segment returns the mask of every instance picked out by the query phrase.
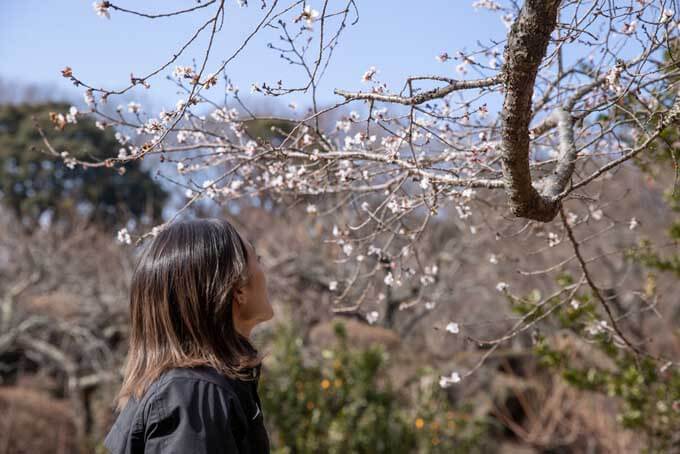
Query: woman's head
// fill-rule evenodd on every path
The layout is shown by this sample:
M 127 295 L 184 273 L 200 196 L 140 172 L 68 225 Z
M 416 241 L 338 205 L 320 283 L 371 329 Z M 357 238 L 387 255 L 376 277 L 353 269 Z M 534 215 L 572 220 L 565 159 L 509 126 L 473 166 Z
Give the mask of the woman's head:
M 248 340 L 250 330 L 258 323 L 271 319 L 273 312 L 267 296 L 265 277 L 252 244 L 242 238 L 229 222 L 217 218 L 172 222 L 156 236 L 143 253 L 134 271 L 130 293 L 130 310 L 131 322 L 130 343 L 123 385 L 118 397 L 119 409 L 130 395 L 139 396 L 164 371 L 174 367 L 211 366 L 232 377 L 246 378 L 247 370 L 259 364 L 260 358 L 257 351 Z

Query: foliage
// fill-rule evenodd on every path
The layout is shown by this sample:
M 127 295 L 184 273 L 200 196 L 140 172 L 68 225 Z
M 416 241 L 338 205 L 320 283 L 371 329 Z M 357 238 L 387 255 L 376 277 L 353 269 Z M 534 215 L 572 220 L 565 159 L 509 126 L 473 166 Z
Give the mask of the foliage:
M 453 408 L 433 380 L 426 380 L 413 406 L 403 402 L 407 398 L 392 389 L 389 377 L 384 374 L 386 354 L 382 349 L 374 347 L 364 350 L 354 350 L 349 348 L 344 327 L 338 323 L 336 327 L 337 342 L 332 349 L 324 350 L 319 360 L 306 359 L 302 343 L 294 328 L 280 328 L 274 341 L 274 364 L 263 376 L 260 387 L 268 428 L 272 437 L 274 452 L 283 453 L 401 453 L 476 452 L 485 426 L 472 420 L 466 410 Z
M 645 437 L 649 452 L 666 452 L 679 442 L 677 429 L 680 425 L 680 372 L 677 367 L 662 365 L 647 357 L 636 358 L 630 350 L 620 347 L 621 343 L 608 323 L 600 319 L 597 303 L 589 293 L 575 294 L 570 301 L 562 301 L 557 298 L 548 301 L 543 308 L 543 314 L 552 308 L 549 320 L 558 324 L 561 329 L 571 332 L 593 345 L 592 357 L 585 359 L 582 364 L 574 360 L 577 352 L 573 345 L 556 345 L 554 339 L 539 335 L 534 344 L 534 350 L 541 364 L 551 371 L 559 373 L 568 383 L 581 390 L 604 394 L 619 399 L 620 405 L 616 419 L 625 427 L 637 431 Z M 523 304 L 516 306 L 517 312 L 529 314 L 532 298 L 530 295 Z M 565 286 L 572 282 L 571 276 L 563 275 L 558 280 L 560 285 Z M 600 354 L 606 355 L 607 361 L 595 359 Z
M 148 223 L 159 220 L 167 194 L 141 166 L 141 161 L 134 161 L 126 164 L 124 174 L 106 166 L 87 169 L 76 166 L 69 167 L 69 161 L 49 154 L 34 124 L 34 117 L 58 153 L 68 152 L 68 156 L 98 160 L 117 154 L 121 145 L 110 128 L 103 130 L 99 129 L 93 120 L 80 115 L 75 118 L 76 123 L 62 122 L 63 130 L 55 131 L 50 122 L 50 112 L 54 123 L 57 114 L 68 110 L 68 106 L 60 104 L 15 105 L 0 106 L 0 191 L 3 203 L 29 228 L 35 227 L 43 214 L 49 211 L 54 221 L 67 219 L 75 213 L 106 226 L 115 225 L 120 219 L 148 217 Z

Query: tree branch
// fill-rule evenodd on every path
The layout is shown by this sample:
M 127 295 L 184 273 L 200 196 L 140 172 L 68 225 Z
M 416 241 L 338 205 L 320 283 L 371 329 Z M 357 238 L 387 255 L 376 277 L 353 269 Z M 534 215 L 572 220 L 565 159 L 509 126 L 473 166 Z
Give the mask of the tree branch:
M 355 93 L 337 89 L 333 93 L 342 96 L 347 100 L 366 100 L 379 101 L 407 105 L 418 105 L 436 99 L 442 98 L 455 91 L 460 90 L 489 87 L 500 83 L 502 80 L 501 76 L 494 76 L 489 78 L 474 80 L 450 80 L 447 86 L 431 90 L 412 96 L 405 97 L 397 95 L 391 95 L 376 93 L 365 93 L 361 92 Z M 416 77 L 411 80 L 418 80 L 422 78 Z
M 526 0 L 519 15 L 510 32 L 504 53 L 505 63 L 503 72 L 506 92 L 503 106 L 501 139 L 502 143 L 501 159 L 508 197 L 512 211 L 516 216 L 546 222 L 553 220 L 559 209 L 559 202 L 539 193 L 532 183 L 529 161 L 529 125 L 531 118 L 532 97 L 537 74 L 550 40 L 550 36 L 556 25 L 560 0 Z M 559 169 L 565 172 L 574 166 L 568 166 Z M 563 181 L 564 175 L 556 181 Z

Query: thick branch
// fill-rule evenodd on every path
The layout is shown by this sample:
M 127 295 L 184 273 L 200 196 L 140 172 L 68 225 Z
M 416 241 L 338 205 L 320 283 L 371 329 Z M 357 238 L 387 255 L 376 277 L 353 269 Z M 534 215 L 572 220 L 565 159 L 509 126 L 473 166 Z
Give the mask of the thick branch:
M 506 91 L 502 114 L 502 163 L 507 192 L 512 210 L 516 216 L 546 222 L 553 220 L 559 209 L 559 202 L 539 193 L 532 183 L 529 161 L 529 124 L 531 120 L 531 103 L 537 73 L 544 57 L 550 40 L 550 36 L 556 25 L 560 0 L 527 0 L 509 34 L 504 54 L 505 58 L 504 73 Z

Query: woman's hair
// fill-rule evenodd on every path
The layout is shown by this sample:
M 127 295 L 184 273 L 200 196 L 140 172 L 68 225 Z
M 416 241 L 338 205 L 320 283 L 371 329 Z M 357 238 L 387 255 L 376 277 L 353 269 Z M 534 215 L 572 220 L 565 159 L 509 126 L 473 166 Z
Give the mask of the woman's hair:
M 117 410 L 121 410 L 131 396 L 139 399 L 151 383 L 167 370 L 178 367 L 210 366 L 232 378 L 245 379 L 252 378 L 252 368 L 258 368 L 262 358 L 249 340 L 236 331 L 232 315 L 233 294 L 236 288 L 246 284 L 248 279 L 247 250 L 243 240 L 233 226 L 224 219 L 199 219 L 171 223 L 156 236 L 140 257 L 132 278 L 130 293 L 130 311 L 131 323 L 128 354 L 122 387 L 116 399 Z

